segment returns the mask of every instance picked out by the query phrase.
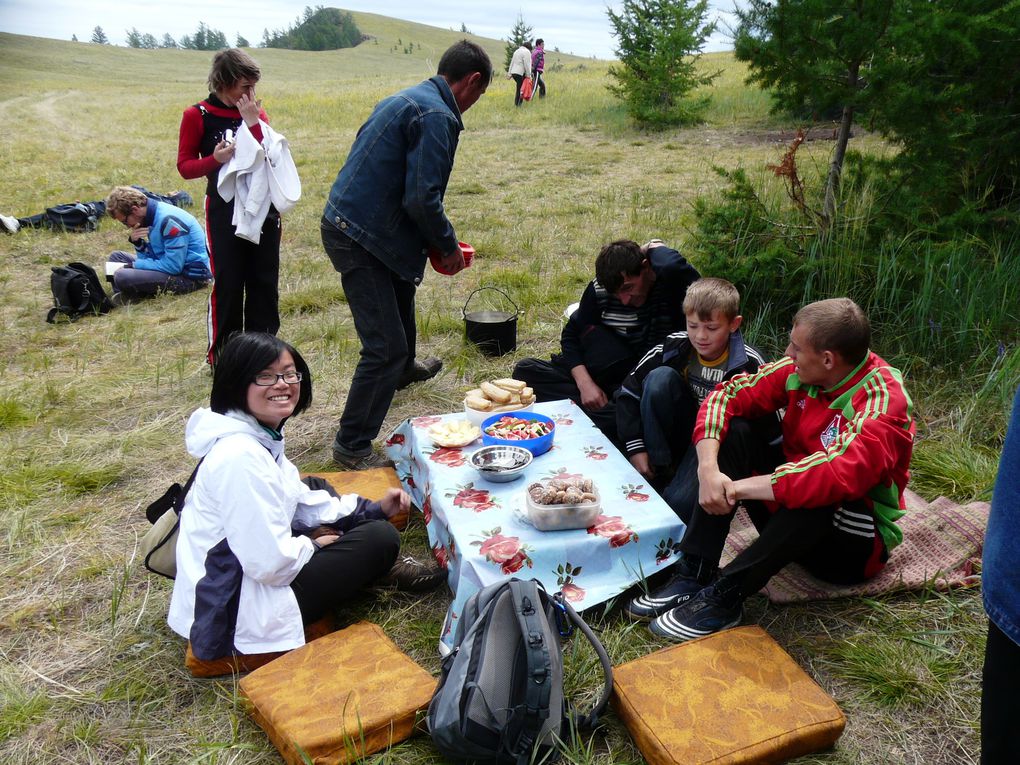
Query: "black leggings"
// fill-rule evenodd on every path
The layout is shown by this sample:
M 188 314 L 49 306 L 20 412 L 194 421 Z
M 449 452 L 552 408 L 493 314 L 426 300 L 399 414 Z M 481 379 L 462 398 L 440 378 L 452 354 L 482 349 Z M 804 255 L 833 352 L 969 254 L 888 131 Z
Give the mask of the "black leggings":
M 515 106 L 519 106 L 522 104 L 523 100 L 521 93 L 524 78 L 524 74 L 511 74 L 512 78 L 515 80 L 516 84 L 515 100 L 514 102 Z
M 993 622 L 989 621 L 989 625 L 983 672 L 981 710 L 981 765 L 1010 765 L 1020 762 L 1020 739 L 1016 736 L 1013 726 L 1015 722 L 1015 695 L 1020 683 L 1020 647 L 1001 631 Z
M 383 520 L 371 520 L 363 522 L 346 533 L 335 542 L 317 550 L 291 583 L 301 611 L 303 623 L 307 625 L 356 595 L 367 586 L 387 573 L 396 559 L 400 548 L 400 535 L 393 525 Z

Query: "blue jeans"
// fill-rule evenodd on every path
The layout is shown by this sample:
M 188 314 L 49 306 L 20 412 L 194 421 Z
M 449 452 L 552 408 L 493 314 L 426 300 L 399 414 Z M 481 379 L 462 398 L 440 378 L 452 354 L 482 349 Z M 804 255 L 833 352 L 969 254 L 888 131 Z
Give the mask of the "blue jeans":
M 358 457 L 371 454 L 373 440 L 378 434 L 392 401 L 401 374 L 409 361 L 414 359 L 416 345 L 415 306 L 416 285 L 400 278 L 379 260 L 325 220 L 320 231 L 324 248 L 340 278 L 361 345 L 360 359 L 351 382 L 333 448 L 345 456 Z

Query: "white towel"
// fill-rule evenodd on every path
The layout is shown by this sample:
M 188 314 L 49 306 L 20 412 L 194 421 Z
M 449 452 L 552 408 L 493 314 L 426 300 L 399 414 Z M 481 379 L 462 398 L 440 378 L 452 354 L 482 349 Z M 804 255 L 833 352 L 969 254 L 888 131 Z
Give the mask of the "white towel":
M 225 201 L 235 200 L 232 223 L 235 227 L 235 235 L 255 243 L 259 242 L 263 225 L 271 204 L 282 214 L 293 208 L 301 194 L 301 183 L 285 137 L 273 130 L 264 122 L 260 121 L 263 138 L 261 143 L 255 139 L 247 125 L 243 122 L 236 136 L 235 152 L 230 161 L 221 167 L 217 183 L 218 192 Z

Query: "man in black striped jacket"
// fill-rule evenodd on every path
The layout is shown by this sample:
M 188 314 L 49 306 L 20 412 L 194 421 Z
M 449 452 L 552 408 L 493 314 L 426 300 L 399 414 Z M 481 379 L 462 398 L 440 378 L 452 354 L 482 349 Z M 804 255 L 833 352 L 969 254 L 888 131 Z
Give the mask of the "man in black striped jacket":
M 649 349 L 663 342 L 669 334 L 686 328 L 682 306 L 688 286 L 699 278 L 697 270 L 678 252 L 656 239 L 642 246 L 631 240 L 618 240 L 603 247 L 596 260 L 596 278 L 587 285 L 577 308 L 570 316 L 561 334 L 561 352 L 548 361 L 531 358 L 519 360 L 512 375 L 533 388 L 539 402 L 570 398 L 580 405 L 601 431 L 618 444 L 613 398 L 622 381 Z

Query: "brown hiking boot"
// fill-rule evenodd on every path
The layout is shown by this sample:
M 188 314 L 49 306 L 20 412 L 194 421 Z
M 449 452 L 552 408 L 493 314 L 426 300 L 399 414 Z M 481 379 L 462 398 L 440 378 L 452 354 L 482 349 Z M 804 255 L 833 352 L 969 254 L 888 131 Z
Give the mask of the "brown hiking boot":
M 383 578 L 378 581 L 379 586 L 393 587 L 400 591 L 413 592 L 423 592 L 433 589 L 447 580 L 447 571 L 441 567 L 434 561 L 423 563 L 410 556 L 402 556 L 395 562 L 390 570 Z

